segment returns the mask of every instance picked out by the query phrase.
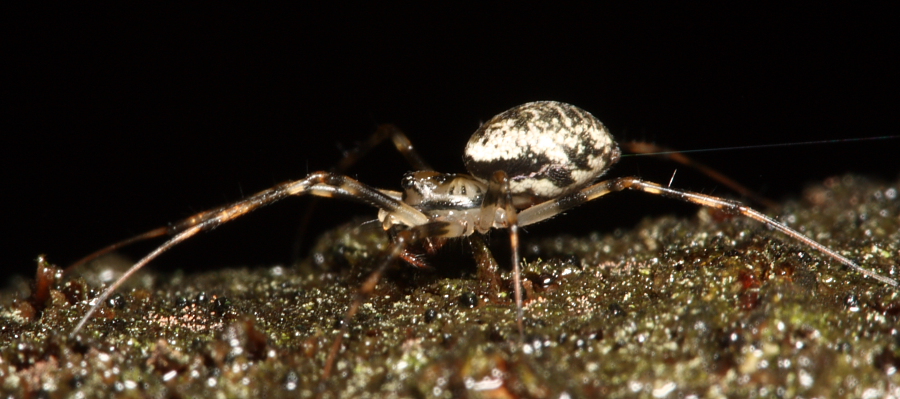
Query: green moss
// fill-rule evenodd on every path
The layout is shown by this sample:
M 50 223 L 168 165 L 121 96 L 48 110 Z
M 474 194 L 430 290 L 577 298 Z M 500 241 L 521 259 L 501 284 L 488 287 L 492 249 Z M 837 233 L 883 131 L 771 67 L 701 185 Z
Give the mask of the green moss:
M 351 322 L 332 377 L 324 383 L 326 397 L 560 397 L 564 392 L 571 397 L 732 397 L 736 396 L 879 397 L 898 393 L 900 292 L 864 277 L 752 221 L 701 209 L 695 218 L 647 218 L 632 229 L 583 237 L 553 237 L 527 242 L 525 336 L 518 335 L 509 272 L 503 270 L 498 295 L 488 295 L 470 265 L 433 272 L 398 268 L 388 274 Z M 0 311 L 0 388 L 9 395 L 155 397 L 282 397 L 313 396 L 320 382 L 323 365 L 355 289 L 387 242 L 377 225 L 354 222 L 325 234 L 303 266 L 220 270 L 202 274 L 164 278 L 149 274 L 106 305 L 77 337 L 67 336 L 98 292 L 96 277 L 106 269 L 121 270 L 116 262 L 96 265 L 81 278 L 67 279 L 50 272 L 51 291 L 39 299 L 26 293 L 5 301 Z M 846 175 L 807 189 L 801 202 L 788 202 L 774 215 L 871 269 L 896 279 L 900 271 L 900 186 Z

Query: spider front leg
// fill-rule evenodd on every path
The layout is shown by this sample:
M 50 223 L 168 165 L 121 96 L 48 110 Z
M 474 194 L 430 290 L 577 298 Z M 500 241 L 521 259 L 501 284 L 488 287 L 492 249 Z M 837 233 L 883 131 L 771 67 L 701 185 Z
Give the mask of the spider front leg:
M 424 171 L 433 169 L 424 160 L 415 149 L 412 143 L 403 131 L 393 124 L 381 124 L 377 129 L 365 142 L 361 143 L 351 150 L 345 152 L 343 157 L 335 167 L 331 169 L 332 173 L 344 174 L 354 165 L 374 148 L 389 138 L 398 152 L 404 157 L 414 170 Z M 298 225 L 294 245 L 292 250 L 294 259 L 300 259 L 309 226 L 318 204 L 317 198 L 313 198 L 309 203 Z M 410 263 L 418 265 L 411 257 Z M 140 236 L 131 240 L 140 241 Z
M 582 190 L 558 199 L 547 201 L 524 210 L 519 215 L 520 224 L 524 226 L 544 220 L 579 205 L 613 192 L 629 189 L 676 199 L 720 210 L 729 214 L 742 215 L 764 224 L 823 253 L 862 274 L 894 287 L 900 287 L 900 283 L 894 280 L 864 268 L 833 250 L 778 221 L 737 201 L 722 198 L 688 191 L 670 188 L 651 182 L 647 182 L 635 177 L 622 177 L 599 182 Z
M 291 196 L 298 196 L 308 194 L 321 197 L 343 197 L 359 200 L 391 213 L 395 219 L 406 225 L 412 226 L 425 225 L 429 221 L 428 217 L 411 206 L 394 197 L 391 192 L 375 189 L 348 177 L 327 172 L 315 172 L 303 179 L 284 183 L 258 193 L 238 202 L 194 215 L 166 228 L 151 230 L 151 234 L 163 229 L 165 233 L 174 236 L 133 265 L 123 275 L 104 291 L 71 332 L 73 336 L 78 333 L 109 296 L 131 276 L 148 263 L 169 249 L 203 231 L 211 230 L 261 207 Z M 107 248 L 116 249 L 118 244 Z

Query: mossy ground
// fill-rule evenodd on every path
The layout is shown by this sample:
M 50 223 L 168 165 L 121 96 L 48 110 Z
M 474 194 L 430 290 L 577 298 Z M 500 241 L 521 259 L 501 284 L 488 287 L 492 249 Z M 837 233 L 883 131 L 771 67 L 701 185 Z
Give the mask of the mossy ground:
M 399 268 L 387 275 L 350 324 L 332 377 L 324 383 L 326 397 L 871 397 L 900 396 L 900 291 L 848 270 L 834 261 L 752 221 L 702 209 L 694 218 L 651 217 L 630 229 L 584 237 L 554 237 L 525 243 L 527 305 L 524 338 L 518 333 L 508 270 L 501 273 L 501 287 L 485 287 L 471 266 L 440 273 Z M 110 300 L 84 330 L 72 338 L 68 334 L 100 291 L 99 283 L 123 269 L 112 259 L 70 278 L 46 264 L 42 287 L 4 292 L 0 318 L 0 390 L 11 397 L 314 397 L 329 349 L 357 285 L 387 241 L 377 225 L 353 223 L 326 233 L 304 265 L 212 270 L 208 273 L 159 277 L 148 271 Z M 900 182 L 884 183 L 845 175 L 808 188 L 800 201 L 786 203 L 772 215 L 873 270 L 897 280 L 900 276 Z

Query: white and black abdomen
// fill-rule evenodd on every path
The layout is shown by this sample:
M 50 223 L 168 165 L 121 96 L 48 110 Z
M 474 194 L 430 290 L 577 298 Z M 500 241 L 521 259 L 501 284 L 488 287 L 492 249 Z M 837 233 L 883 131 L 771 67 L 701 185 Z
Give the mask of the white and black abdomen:
M 618 160 L 619 150 L 612 136 L 601 122 L 588 112 L 572 105 L 553 101 L 531 102 L 513 108 L 494 117 L 480 127 L 472 136 L 465 149 L 464 162 L 470 174 L 483 181 L 488 181 L 496 170 L 504 170 L 510 179 L 510 190 L 516 198 L 516 203 L 521 206 L 558 197 L 579 190 L 592 182 Z

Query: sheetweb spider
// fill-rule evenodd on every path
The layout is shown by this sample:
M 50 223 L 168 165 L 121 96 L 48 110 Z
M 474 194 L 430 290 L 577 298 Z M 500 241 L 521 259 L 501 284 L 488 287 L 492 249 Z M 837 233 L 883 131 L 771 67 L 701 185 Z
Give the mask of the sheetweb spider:
M 341 333 L 336 336 L 323 370 L 323 380 L 329 377 L 348 322 L 372 293 L 387 267 L 400 258 L 416 266 L 424 266 L 412 249 L 422 245 L 429 250 L 437 249 L 448 239 L 481 235 L 493 229 L 507 229 L 510 237 L 517 325 L 521 336 L 523 329 L 523 296 L 521 287 L 519 229 L 547 219 L 612 192 L 634 190 L 676 199 L 716 209 L 727 214 L 744 216 L 779 231 L 864 275 L 896 288 L 899 282 L 869 270 L 782 223 L 736 201 L 677 189 L 633 177 L 620 177 L 597 181 L 620 157 L 620 149 L 605 126 L 587 111 L 565 103 L 542 101 L 517 106 L 490 119 L 474 133 L 465 148 L 464 161 L 468 174 L 446 174 L 433 171 L 418 155 L 404 134 L 392 126 L 383 126 L 376 135 L 390 139 L 417 170 L 402 176 L 401 191 L 377 189 L 338 173 L 319 171 L 299 180 L 282 183 L 232 204 L 196 214 L 170 226 L 157 229 L 103 249 L 83 259 L 80 263 L 135 241 L 165 235 L 172 237 L 136 263 L 98 297 L 71 333 L 77 334 L 112 293 L 139 269 L 164 252 L 202 231 L 210 230 L 261 207 L 291 196 L 343 197 L 363 202 L 379 209 L 378 218 L 385 230 L 393 231 L 393 242 L 375 269 L 362 284 L 344 316 Z M 353 163 L 359 154 L 351 154 L 343 163 Z

